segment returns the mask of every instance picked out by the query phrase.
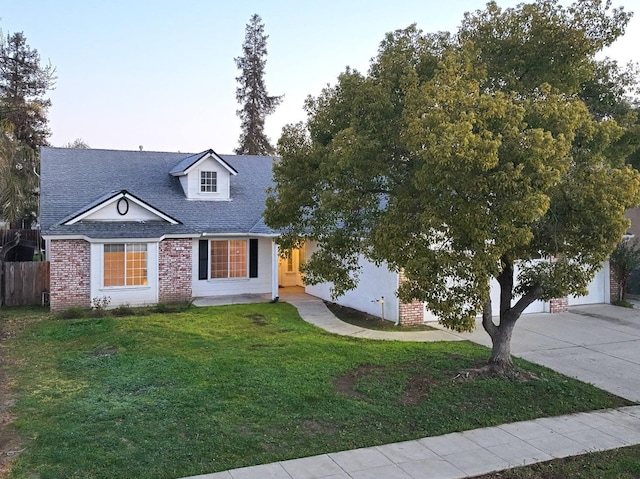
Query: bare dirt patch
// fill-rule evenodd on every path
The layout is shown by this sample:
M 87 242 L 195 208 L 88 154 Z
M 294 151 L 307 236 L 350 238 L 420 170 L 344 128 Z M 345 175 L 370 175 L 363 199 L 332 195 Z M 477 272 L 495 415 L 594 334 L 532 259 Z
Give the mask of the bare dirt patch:
M 306 420 L 301 424 L 300 429 L 302 432 L 309 436 L 330 435 L 336 434 L 338 432 L 338 428 L 335 425 L 312 420 Z
M 376 372 L 392 372 L 403 368 L 406 365 L 381 366 L 363 365 L 334 379 L 334 387 L 336 392 L 350 397 L 366 400 L 366 396 L 357 390 L 356 386 L 359 381 Z M 407 406 L 416 405 L 427 398 L 429 391 L 435 382 L 433 378 L 426 372 L 417 373 L 409 377 L 402 394 L 397 397 L 396 404 Z
M 410 377 L 403 395 L 397 399 L 397 403 L 400 405 L 409 406 L 416 405 L 426 399 L 431 388 L 435 383 L 434 379 L 427 374 L 417 374 Z
M 246 314 L 244 317 L 253 321 L 254 324 L 258 326 L 266 326 L 268 323 L 265 316 L 261 314 L 257 313 L 253 314 Z

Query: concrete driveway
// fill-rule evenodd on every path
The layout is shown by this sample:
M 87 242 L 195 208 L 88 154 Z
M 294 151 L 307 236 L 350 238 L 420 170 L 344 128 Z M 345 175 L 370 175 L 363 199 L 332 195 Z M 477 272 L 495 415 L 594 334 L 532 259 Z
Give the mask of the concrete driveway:
M 640 402 L 640 310 L 606 305 L 590 305 L 570 308 L 570 312 L 557 314 L 532 314 L 524 315 L 517 321 L 512 340 L 512 354 L 545 366 L 633 401 Z M 478 328 L 473 333 L 459 335 L 465 338 L 490 347 L 490 338 L 478 322 Z

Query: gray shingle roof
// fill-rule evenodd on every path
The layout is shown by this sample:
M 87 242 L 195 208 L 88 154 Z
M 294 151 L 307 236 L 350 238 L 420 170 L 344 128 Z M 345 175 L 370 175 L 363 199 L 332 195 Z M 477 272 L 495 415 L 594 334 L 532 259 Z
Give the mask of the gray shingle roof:
M 181 166 L 198 158 L 201 154 L 59 148 L 43 147 L 41 153 L 41 226 L 44 235 L 84 235 L 94 238 L 155 238 L 165 235 L 198 235 L 204 233 L 219 234 L 226 233 L 275 235 L 276 233 L 265 225 L 262 216 L 265 205 L 266 189 L 272 185 L 272 158 L 263 156 L 218 155 L 239 173 L 230 177 L 231 201 L 207 201 L 187 200 L 177 177 L 170 175 L 172 169 L 183 162 Z M 150 205 L 182 223 L 177 225 L 153 222 L 140 223 L 136 222 L 112 223 L 85 221 L 66 226 L 60 224 L 66 219 L 120 190 L 126 190 Z

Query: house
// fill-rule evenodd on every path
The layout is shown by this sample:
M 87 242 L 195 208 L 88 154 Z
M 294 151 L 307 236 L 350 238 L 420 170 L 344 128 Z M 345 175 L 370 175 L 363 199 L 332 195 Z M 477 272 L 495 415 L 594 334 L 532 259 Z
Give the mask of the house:
M 109 297 L 111 306 L 125 304 L 138 305 L 189 300 L 194 297 L 249 293 L 278 295 L 278 257 L 274 231 L 266 227 L 262 219 L 267 187 L 271 185 L 273 159 L 269 157 L 217 155 L 213 150 L 192 154 L 42 147 L 41 152 L 41 227 L 51 268 L 50 306 L 53 311 L 74 306 L 89 307 L 94 298 Z
M 262 215 L 268 187 L 272 185 L 272 157 L 219 155 L 212 150 L 194 154 L 43 147 L 41 151 L 41 225 L 51 272 L 50 306 L 53 311 L 74 306 L 89 307 L 94 299 L 108 297 L 112 307 L 124 304 L 139 305 L 189 300 L 195 297 L 240 294 L 266 294 L 276 299 L 279 287 L 304 286 L 298 267 L 318 246 L 311 242 L 283 258 L 279 257 L 275 231 L 265 226 Z M 358 287 L 338 299 L 340 304 L 406 324 L 435 319 L 422 303 L 401 303 L 395 294 L 402 275 L 361 258 L 362 273 Z M 579 298 L 561 298 L 547 303 L 537 302 L 528 307 L 528 312 L 561 311 L 571 304 L 608 302 L 610 284 L 607 264 L 589 287 L 590 295 Z M 330 300 L 330 284 L 306 285 L 306 293 Z M 498 290 L 495 284 L 491 294 L 497 298 Z

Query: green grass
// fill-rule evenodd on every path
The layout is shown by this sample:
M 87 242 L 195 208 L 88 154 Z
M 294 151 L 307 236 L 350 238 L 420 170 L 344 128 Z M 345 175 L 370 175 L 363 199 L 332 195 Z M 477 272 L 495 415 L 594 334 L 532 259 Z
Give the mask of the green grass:
M 474 479 L 562 479 L 566 478 L 579 479 L 636 479 L 640 477 L 640 446 L 634 446 L 608 451 L 588 454 L 545 462 L 509 470 L 478 476 Z
M 47 319 L 38 311 L 2 311 L 4 329 L 14 332 L 3 344 L 9 366 L 4 367 L 13 383 L 15 428 L 24 441 L 25 451 L 15 461 L 10 478 L 174 478 L 287 459 L 578 411 L 627 405 L 626 401 L 546 369 L 518 360 L 517 365 L 540 376 L 541 380 L 517 381 L 488 376 L 460 382 L 459 371 L 480 365 L 488 356 L 488 349 L 466 342 L 432 343 L 377 342 L 331 335 L 302 321 L 291 305 L 280 303 L 190 309 L 180 313 L 67 320 Z

